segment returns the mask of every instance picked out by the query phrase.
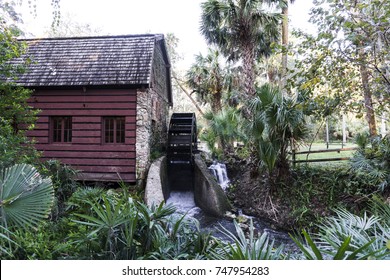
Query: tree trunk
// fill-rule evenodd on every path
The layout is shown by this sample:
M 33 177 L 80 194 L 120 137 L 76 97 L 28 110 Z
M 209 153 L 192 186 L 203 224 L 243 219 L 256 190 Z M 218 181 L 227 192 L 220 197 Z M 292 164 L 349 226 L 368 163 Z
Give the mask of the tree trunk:
M 359 68 L 361 77 L 362 87 L 364 99 L 364 104 L 366 112 L 366 120 L 368 124 L 369 132 L 370 136 L 372 137 L 377 135 L 377 129 L 375 117 L 375 113 L 373 105 L 371 89 L 369 83 L 369 78 L 370 74 L 367 66 L 368 64 L 367 59 L 367 55 L 364 50 L 364 39 L 360 39 L 363 40 L 356 43 L 359 64 Z M 355 0 L 355 7 L 356 8 L 352 9 L 355 13 L 359 13 L 359 11 L 356 7 L 362 1 L 358 0 Z M 360 31 L 361 38 L 365 38 L 365 34 Z M 359 19 L 356 23 L 360 23 Z
M 342 116 L 342 147 L 346 144 L 347 140 L 346 124 L 346 117 L 344 113 Z
M 369 83 L 369 74 L 368 70 L 366 66 L 366 61 L 364 52 L 365 51 L 360 48 L 358 51 L 359 58 L 360 62 L 360 70 L 362 85 L 364 100 L 364 104 L 366 111 L 366 120 L 368 124 L 370 136 L 376 136 L 377 134 L 377 129 L 375 117 L 375 114 L 373 106 L 372 95 Z
M 218 91 L 214 93 L 212 97 L 212 101 L 211 108 L 214 114 L 221 112 L 222 108 L 221 100 L 222 96 L 222 95 L 221 91 L 217 90 Z
M 243 61 L 244 83 L 244 90 L 246 93 L 246 97 L 243 98 L 250 98 L 254 97 L 256 92 L 255 87 L 255 60 L 254 47 L 249 43 L 245 46 L 244 53 Z
M 326 120 L 326 144 L 328 150 L 329 147 L 329 140 L 330 142 L 329 137 L 329 117 L 327 117 Z
M 286 7 L 282 9 L 282 14 L 283 18 L 282 25 L 282 49 L 283 47 L 282 54 L 282 63 L 281 76 L 280 87 L 283 93 L 285 89 L 287 81 L 287 71 L 288 55 L 287 51 L 288 43 L 288 6 L 286 6 Z
M 196 101 L 192 98 L 191 94 L 187 91 L 178 78 L 174 75 L 172 77 L 177 84 L 180 88 L 187 96 L 193 104 L 197 109 L 199 113 L 203 116 L 204 116 L 204 113 Z

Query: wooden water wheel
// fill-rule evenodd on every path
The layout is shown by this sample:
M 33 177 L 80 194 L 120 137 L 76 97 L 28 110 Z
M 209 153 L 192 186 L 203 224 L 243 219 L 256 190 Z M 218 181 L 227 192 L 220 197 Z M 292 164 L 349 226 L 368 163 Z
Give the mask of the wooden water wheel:
M 174 113 L 171 118 L 169 127 L 168 136 L 168 148 L 167 150 L 168 160 L 170 164 L 193 164 L 193 156 L 197 149 L 197 136 L 196 117 L 194 113 Z

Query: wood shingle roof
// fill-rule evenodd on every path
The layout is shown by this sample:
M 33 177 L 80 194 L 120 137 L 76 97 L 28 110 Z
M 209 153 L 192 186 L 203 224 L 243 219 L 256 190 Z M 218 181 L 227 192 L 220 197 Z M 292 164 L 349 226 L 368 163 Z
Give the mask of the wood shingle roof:
M 26 87 L 58 87 L 81 86 L 122 86 L 149 85 L 152 73 L 153 56 L 155 48 L 163 39 L 163 35 L 147 34 L 149 35 L 135 35 L 95 37 L 57 38 L 24 40 L 27 45 L 27 53 L 13 63 L 19 63 L 27 57 L 31 59 L 32 63 L 28 65 L 26 73 L 20 75 L 16 83 Z M 167 59 L 167 67 L 169 63 Z

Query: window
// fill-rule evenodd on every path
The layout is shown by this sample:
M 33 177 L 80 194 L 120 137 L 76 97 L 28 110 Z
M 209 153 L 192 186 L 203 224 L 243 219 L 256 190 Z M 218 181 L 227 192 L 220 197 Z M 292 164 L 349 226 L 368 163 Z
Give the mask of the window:
M 52 117 L 51 124 L 52 132 L 51 134 L 53 143 L 68 143 L 72 142 L 72 117 Z
M 107 117 L 103 118 L 104 129 L 103 133 L 104 137 L 104 143 L 106 144 L 110 144 L 125 143 L 125 117 Z

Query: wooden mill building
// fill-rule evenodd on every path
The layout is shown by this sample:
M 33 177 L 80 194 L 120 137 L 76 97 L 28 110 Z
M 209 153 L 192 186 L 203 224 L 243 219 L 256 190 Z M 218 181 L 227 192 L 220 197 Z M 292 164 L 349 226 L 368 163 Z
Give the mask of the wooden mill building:
M 59 38 L 24 40 L 27 45 L 27 52 L 21 59 L 29 58 L 32 62 L 25 73 L 18 78 L 17 84 L 34 90 L 29 104 L 40 111 L 35 130 L 29 131 L 28 136 L 35 139 L 37 149 L 43 153 L 43 160 L 56 159 L 81 171 L 79 179 L 91 181 L 122 181 L 134 183 L 145 177 L 145 173 L 149 165 L 151 151 L 165 145 L 168 119 L 168 110 L 172 103 L 172 95 L 170 71 L 170 64 L 163 35 L 135 35 L 100 37 Z

